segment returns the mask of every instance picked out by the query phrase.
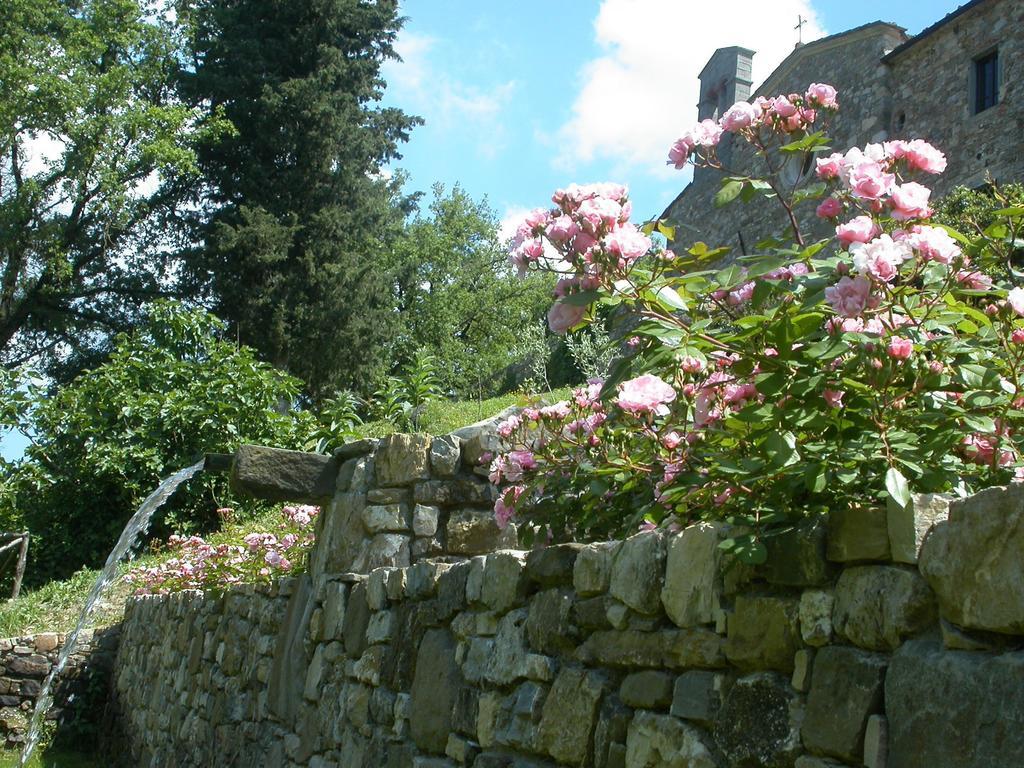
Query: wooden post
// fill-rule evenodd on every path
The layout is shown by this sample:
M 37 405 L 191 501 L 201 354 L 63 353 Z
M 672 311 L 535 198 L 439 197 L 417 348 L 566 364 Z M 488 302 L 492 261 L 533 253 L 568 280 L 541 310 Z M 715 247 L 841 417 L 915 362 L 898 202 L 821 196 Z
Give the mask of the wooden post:
M 12 592 L 12 600 L 19 596 L 27 560 L 27 552 L 29 541 L 29 533 L 26 531 L 21 534 L 21 543 Z

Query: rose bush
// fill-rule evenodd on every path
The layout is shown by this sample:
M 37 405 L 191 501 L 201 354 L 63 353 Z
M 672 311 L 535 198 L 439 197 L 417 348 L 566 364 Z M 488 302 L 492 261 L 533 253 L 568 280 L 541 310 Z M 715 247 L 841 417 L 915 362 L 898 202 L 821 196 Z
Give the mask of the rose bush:
M 531 211 L 517 231 L 510 258 L 520 271 L 551 270 L 561 274 L 548 320 L 555 333 L 585 326 L 603 304 L 617 319 L 623 353 L 606 380 L 577 390 L 572 399 L 543 409 L 526 409 L 499 428 L 512 451 L 494 458 L 491 480 L 506 484 L 494 509 L 500 524 L 519 515 L 529 531 L 582 538 L 625 534 L 642 526 L 672 526 L 712 518 L 728 520 L 739 533 L 725 543 L 750 563 L 765 558 L 764 538 L 841 505 L 908 504 L 911 491 L 962 494 L 1022 477 L 1024 295 L 1016 265 L 1024 207 L 1006 207 L 992 212 L 999 224 L 972 238 L 931 222 L 931 192 L 922 181 L 946 168 L 942 152 L 923 140 L 885 142 L 833 153 L 823 130 L 840 105 L 833 87 L 814 83 L 805 92 L 735 104 L 718 122 L 705 120 L 673 143 L 668 162 L 679 169 L 690 163 L 724 171 L 716 205 L 763 195 L 781 204 L 789 223 L 787 232 L 758 244 L 756 253 L 729 261 L 725 251 L 699 243 L 679 253 L 665 247 L 673 232 L 662 224 L 632 224 L 627 188 L 616 184 L 574 185 L 553 194 L 554 208 Z M 763 175 L 740 175 L 723 166 L 716 149 L 724 137 L 749 144 Z M 796 215 L 803 205 L 829 221 L 835 237 L 807 243 Z M 811 177 L 795 184 L 781 172 L 791 162 L 815 169 Z
M 314 522 L 320 510 L 315 505 L 283 506 L 281 521 L 276 532 L 249 532 L 238 542 L 211 543 L 198 536 L 171 536 L 167 547 L 173 556 L 155 565 L 135 568 L 125 576 L 135 588 L 135 594 L 164 594 L 185 590 L 200 590 L 219 593 L 238 583 L 268 583 L 273 577 L 301 572 L 305 566 L 306 556 L 314 541 Z

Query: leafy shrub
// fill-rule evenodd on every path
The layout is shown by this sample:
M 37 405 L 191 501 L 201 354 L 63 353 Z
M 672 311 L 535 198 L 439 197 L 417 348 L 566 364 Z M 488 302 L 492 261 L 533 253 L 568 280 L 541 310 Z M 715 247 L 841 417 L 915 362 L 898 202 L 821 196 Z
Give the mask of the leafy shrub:
M 204 452 L 231 452 L 241 443 L 260 443 L 300 449 L 313 431 L 312 416 L 289 409 L 301 382 L 257 361 L 251 350 L 219 338 L 223 325 L 213 316 L 168 302 L 154 305 L 143 328 L 119 339 L 109 362 L 83 374 L 33 406 L 29 420 L 34 437 L 23 459 L 9 472 L 2 501 L 2 525 L 9 530 L 26 526 L 31 533 L 29 580 L 36 583 L 102 563 L 128 518 L 161 478 L 198 460 Z M 216 509 L 232 503 L 225 477 L 202 474 L 183 487 L 160 513 L 155 532 L 209 530 L 217 524 Z
M 804 94 L 737 103 L 718 123 L 706 120 L 675 142 L 668 161 L 681 169 L 689 162 L 726 171 L 717 204 L 764 195 L 783 206 L 790 224 L 788 231 L 759 245 L 757 253 L 720 268 L 723 252 L 698 243 L 685 252 L 668 251 L 650 236 L 662 224 L 639 228 L 630 222 L 627 189 L 618 185 L 572 186 L 553 195 L 554 209 L 532 211 L 518 229 L 511 260 L 523 269 L 551 269 L 544 242 L 557 249 L 573 273 L 560 279 L 548 318 L 551 329 L 562 333 L 591 323 L 601 309 L 613 308 L 637 339 L 635 349 L 616 362 L 603 386 L 586 387 L 556 406 L 522 411 L 499 429 L 515 447 L 492 464 L 492 480 L 509 484 L 494 508 L 500 524 L 516 513 L 555 536 L 601 537 L 632 532 L 639 526 L 677 526 L 701 519 L 727 520 L 737 534 L 725 543 L 750 563 L 765 558 L 764 537 L 844 505 L 908 504 L 911 491 L 965 493 L 1021 478 L 1024 405 L 1024 294 L 1010 256 L 1024 229 L 1024 206 L 990 210 L 987 229 L 970 237 L 930 222 L 929 188 L 910 179 L 943 171 L 946 157 L 923 140 L 893 141 L 831 154 L 824 132 L 816 129 L 838 106 L 834 88 L 816 83 Z M 723 132 L 752 144 L 768 174 L 762 179 L 730 172 L 715 150 Z M 817 216 L 837 222 L 835 238 L 806 243 L 799 225 L 798 206 L 816 205 Z M 788 156 L 807 162 L 817 154 L 817 181 L 794 188 L 778 176 Z

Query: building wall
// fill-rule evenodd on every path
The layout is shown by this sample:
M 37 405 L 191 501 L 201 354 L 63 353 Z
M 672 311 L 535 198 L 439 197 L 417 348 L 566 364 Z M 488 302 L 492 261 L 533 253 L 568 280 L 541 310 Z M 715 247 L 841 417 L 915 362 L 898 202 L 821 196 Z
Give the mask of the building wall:
M 826 130 L 836 151 L 893 138 L 925 138 L 940 148 L 950 160 L 946 173 L 927 179 L 938 196 L 958 185 L 979 186 L 989 171 L 998 181 L 1024 180 L 1024 5 L 1017 0 L 986 0 L 889 58 L 885 57 L 906 40 L 898 27 L 877 23 L 808 44 L 796 51 L 761 85 L 755 95 L 802 92 L 810 82 L 829 82 L 838 88 L 841 109 Z M 712 201 L 722 175 L 710 171 L 699 175 L 662 214 L 677 226 L 677 242 L 687 245 L 700 239 L 712 246 L 729 245 L 735 257 L 740 251 L 740 231 L 748 253 L 759 238 L 779 233 L 788 223 L 781 207 L 767 200 L 715 209 Z M 998 44 L 1002 71 L 1000 104 L 978 115 L 971 114 L 969 82 L 973 58 Z M 807 241 L 833 235 L 833 226 L 814 217 L 814 200 L 798 206 L 798 216 Z M 743 173 L 763 173 L 747 150 L 736 147 L 734 165 Z
M 114 680 L 124 764 L 134 766 L 272 766 L 320 768 L 546 768 L 582 766 L 601 768 L 830 768 L 860 766 L 899 768 L 1018 768 L 1024 760 L 1024 652 L 1018 651 L 1024 631 L 1024 487 L 993 489 L 953 505 L 934 497 L 918 497 L 907 510 L 843 510 L 803 531 L 771 540 L 768 564 L 754 569 L 733 564 L 718 544 L 728 530 L 720 524 L 698 524 L 672 535 L 648 531 L 620 541 L 421 559 L 410 566 L 406 549 L 395 548 L 392 563 L 329 534 L 318 539 L 310 574 L 260 588 L 238 587 L 222 597 L 192 593 L 131 599 L 127 609 Z M 420 465 L 424 442 L 391 439 L 374 453 L 377 476 L 392 484 Z M 328 505 L 321 533 L 351 517 L 344 505 Z M 343 479 L 337 496 L 352 493 L 350 477 Z
M 903 52 L 899 52 L 888 61 L 893 91 L 890 130 L 893 135 L 927 139 L 940 146 L 948 158 L 948 170 L 934 181 L 935 194 L 941 195 L 957 185 L 981 186 L 989 173 L 998 182 L 1024 180 L 1024 4 L 1016 0 L 988 0 L 967 11 Z M 1000 66 L 1000 99 L 996 106 L 974 115 L 971 88 L 973 59 L 997 47 Z

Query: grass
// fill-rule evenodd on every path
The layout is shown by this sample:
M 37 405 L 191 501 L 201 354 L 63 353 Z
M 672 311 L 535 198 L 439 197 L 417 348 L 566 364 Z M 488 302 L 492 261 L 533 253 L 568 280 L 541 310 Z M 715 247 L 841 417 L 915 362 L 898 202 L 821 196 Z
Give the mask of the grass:
M 101 768 L 105 764 L 100 762 L 98 758 L 78 753 L 52 749 L 47 749 L 41 744 L 34 752 L 32 757 L 28 763 L 29 768 Z M 12 750 L 0 750 L 0 768 L 15 768 L 18 764 L 20 752 Z

